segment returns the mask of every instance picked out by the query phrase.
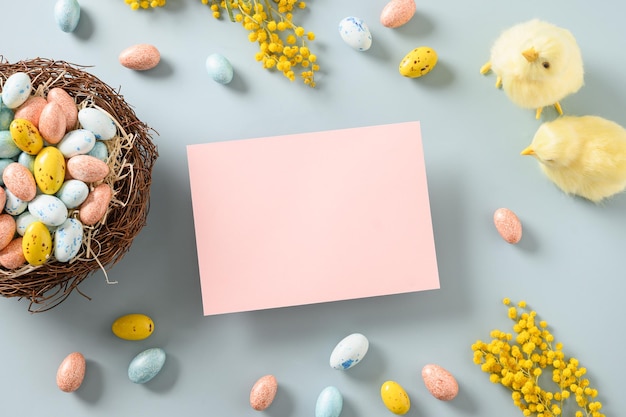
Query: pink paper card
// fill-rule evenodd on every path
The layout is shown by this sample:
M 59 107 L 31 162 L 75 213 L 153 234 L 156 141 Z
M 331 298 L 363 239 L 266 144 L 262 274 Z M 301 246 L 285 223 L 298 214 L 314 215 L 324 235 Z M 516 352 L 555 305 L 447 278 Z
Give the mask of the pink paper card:
M 439 282 L 419 121 L 386 125 L 192 145 L 187 148 L 194 219 L 204 315 L 210 315 L 256 310 L 412 292 L 439 288 Z

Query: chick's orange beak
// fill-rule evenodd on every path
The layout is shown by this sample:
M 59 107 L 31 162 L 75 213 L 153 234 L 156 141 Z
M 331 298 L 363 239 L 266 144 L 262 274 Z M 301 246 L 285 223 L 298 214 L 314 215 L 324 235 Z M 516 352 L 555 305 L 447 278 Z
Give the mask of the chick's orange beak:
M 537 60 L 539 56 L 539 53 L 532 47 L 522 52 L 522 55 L 531 63 Z
M 534 155 L 535 153 L 531 146 L 526 147 L 521 153 L 521 155 Z

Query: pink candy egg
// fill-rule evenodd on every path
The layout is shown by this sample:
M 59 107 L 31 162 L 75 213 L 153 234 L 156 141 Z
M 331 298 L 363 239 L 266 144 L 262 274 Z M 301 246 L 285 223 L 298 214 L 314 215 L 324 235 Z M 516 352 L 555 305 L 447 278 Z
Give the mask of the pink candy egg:
M 27 167 L 16 162 L 13 162 L 5 168 L 2 174 L 2 178 L 7 189 L 13 193 L 19 199 L 26 202 L 31 201 L 36 196 L 37 188 L 34 176 Z
M 522 235 L 522 225 L 516 214 L 512 211 L 506 208 L 498 208 L 494 214 L 494 223 L 497 230 L 504 240 L 509 243 L 514 244 L 518 243 L 521 239 Z
M 260 411 L 267 409 L 274 400 L 278 386 L 276 378 L 272 375 L 266 375 L 257 380 L 252 388 L 250 394 L 250 404 L 253 409 Z
M 390 28 L 397 28 L 407 23 L 414 15 L 416 11 L 416 7 L 415 0 L 392 0 L 384 7 L 381 13 L 380 21 L 383 26 Z
M 11 215 L 7 214 L 0 214 L 0 250 L 4 249 L 12 240 L 15 234 L 16 230 L 16 224 L 14 219 Z
M 66 165 L 66 171 L 70 178 L 76 179 L 88 183 L 100 181 L 104 179 L 109 172 L 109 168 L 107 164 L 99 159 L 89 155 L 77 155 L 68 159 Z
M 58 87 L 50 89 L 47 95 L 47 102 L 53 102 L 60 106 L 65 117 L 66 121 L 66 131 L 73 130 L 76 126 L 78 119 L 78 110 L 73 98 L 64 90 Z
M 48 102 L 41 112 L 38 125 L 40 134 L 49 144 L 57 144 L 62 139 L 66 132 L 66 118 L 61 107 L 56 102 Z
M 21 236 L 12 240 L 5 248 L 0 251 L 0 265 L 7 269 L 11 270 L 16 269 L 26 263 L 22 247 L 22 242 L 23 238 Z
M 127 68 L 140 71 L 152 69 L 157 66 L 160 61 L 160 54 L 158 50 L 155 46 L 148 44 L 137 44 L 127 48 L 121 52 L 118 58 L 121 65 Z
M 81 205 L 79 209 L 79 220 L 85 225 L 90 226 L 95 224 L 103 218 L 106 212 L 112 197 L 112 192 L 111 188 L 108 184 L 104 183 L 94 188 L 89 194 L 85 200 Z
M 449 401 L 456 397 L 458 393 L 458 384 L 455 378 L 450 372 L 438 365 L 432 364 L 428 364 L 423 367 L 422 372 L 422 377 L 428 391 L 436 398 L 443 401 Z
M 15 113 L 14 118 L 19 119 L 25 119 L 30 121 L 33 125 L 38 126 L 41 113 L 43 109 L 47 103 L 46 99 L 40 96 L 31 96 L 19 107 L 16 109 Z
M 74 352 L 70 354 L 63 360 L 58 369 L 56 379 L 57 386 L 64 392 L 72 392 L 77 390 L 82 383 L 85 375 L 86 363 L 84 356 L 78 352 Z

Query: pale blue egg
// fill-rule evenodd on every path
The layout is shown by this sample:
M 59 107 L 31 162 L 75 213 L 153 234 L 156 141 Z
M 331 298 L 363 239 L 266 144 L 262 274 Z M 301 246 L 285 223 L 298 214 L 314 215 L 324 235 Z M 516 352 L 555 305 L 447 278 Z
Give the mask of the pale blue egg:
M 77 0 L 57 0 L 54 9 L 54 17 L 57 25 L 63 32 L 73 32 L 77 26 L 80 19 L 80 6 Z
M 34 171 L 34 160 L 36 159 L 36 155 L 31 155 L 25 152 L 21 152 L 18 157 L 18 158 L 17 162 L 29 169 L 29 170 L 32 174 Z
M 14 195 L 9 189 L 5 189 L 6 196 L 6 200 L 4 209 L 9 215 L 16 216 L 22 213 L 26 210 L 28 206 L 28 202 L 23 201 Z
M 39 219 L 39 221 L 49 226 L 58 226 L 64 223 L 68 216 L 68 210 L 64 203 L 56 196 L 44 194 L 39 194 L 27 204 L 29 212 Z
M 372 35 L 366 23 L 361 18 L 350 16 L 341 20 L 338 28 L 340 35 L 344 42 L 357 51 L 367 51 L 372 46 Z
M 8 107 L 3 103 L 0 94 L 0 130 L 9 130 L 10 124 L 14 118 L 14 111 Z
M 72 209 L 81 205 L 87 197 L 89 193 L 89 187 L 82 181 L 74 179 L 65 181 L 55 195 L 63 202 L 68 209 Z
M 159 348 L 151 348 L 143 351 L 133 358 L 128 369 L 128 376 L 131 381 L 138 384 L 143 384 L 153 379 L 161 370 L 165 362 L 166 355 L 163 349 Z
M 78 113 L 78 119 L 82 128 L 91 131 L 97 140 L 108 140 L 114 138 L 117 132 L 117 128 L 111 117 L 107 113 L 97 108 L 87 107 L 82 109 Z
M 94 148 L 96 141 L 96 136 L 91 130 L 83 129 L 77 129 L 66 133 L 56 146 L 58 150 L 62 153 L 64 157 L 68 159 L 76 155 L 82 155 L 87 154 Z
M 69 218 L 57 228 L 54 234 L 53 251 L 55 258 L 60 262 L 67 262 L 76 256 L 81 248 L 83 237 L 83 228 L 82 223 L 78 220 L 73 218 Z
M 13 139 L 9 130 L 0 130 L 0 158 L 12 158 L 18 155 L 22 152 L 20 148 L 16 145 Z
M 206 70 L 213 80 L 221 84 L 227 84 L 231 82 L 233 78 L 234 74 L 234 70 L 232 65 L 228 59 L 220 54 L 215 53 L 208 56 L 206 60 Z
M 16 72 L 7 78 L 2 89 L 2 101 L 5 106 L 11 109 L 15 109 L 25 102 L 30 95 L 32 88 L 32 84 L 29 75 L 23 72 Z
M 3 173 L 5 168 L 10 164 L 16 161 L 13 161 L 15 160 L 5 158 L 1 158 L 3 159 L 0 159 L 0 185 L 4 185 L 4 181 L 2 177 L 2 173 Z
M 96 141 L 95 145 L 94 146 L 91 151 L 89 151 L 87 155 L 92 156 L 104 162 L 107 162 L 109 156 L 108 149 L 105 143 L 101 141 Z
M 317 398 L 315 410 L 315 417 L 339 417 L 342 411 L 343 405 L 343 397 L 339 390 L 333 386 L 329 386 L 324 388 Z

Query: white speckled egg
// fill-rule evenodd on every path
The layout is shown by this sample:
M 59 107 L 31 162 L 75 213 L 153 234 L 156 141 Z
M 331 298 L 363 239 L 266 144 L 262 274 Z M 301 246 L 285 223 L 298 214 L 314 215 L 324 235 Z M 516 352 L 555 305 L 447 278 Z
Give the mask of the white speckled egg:
M 44 194 L 40 194 L 28 203 L 28 211 L 36 217 L 41 222 L 49 226 L 58 226 L 64 223 L 68 216 L 68 210 L 64 203 L 56 196 Z
M 357 51 L 366 51 L 371 48 L 372 40 L 372 36 L 368 27 L 364 21 L 357 17 L 350 16 L 345 18 L 340 21 L 338 29 L 341 36 L 345 43 Z
M 343 396 L 337 388 L 333 386 L 328 386 L 322 390 L 317 399 L 315 410 L 315 417 L 339 417 L 342 411 L 343 405 Z
M 2 101 L 5 106 L 11 109 L 14 109 L 18 107 L 26 101 L 30 95 L 32 88 L 32 84 L 29 75 L 23 72 L 16 72 L 7 78 L 4 84 L 2 92 Z
M 369 341 L 363 334 L 357 333 L 353 333 L 340 341 L 333 350 L 330 357 L 330 365 L 333 369 L 344 370 L 351 368 L 361 361 L 367 353 L 369 346 Z
M 80 221 L 73 218 L 68 218 L 64 223 L 57 228 L 54 234 L 53 251 L 55 258 L 60 262 L 67 262 L 76 256 L 80 250 L 83 238 L 83 227 Z
M 73 32 L 77 26 L 80 18 L 80 6 L 77 0 L 57 0 L 54 9 L 54 17 L 57 25 L 63 32 Z
M 24 212 L 28 206 L 28 202 L 22 200 L 15 196 L 10 190 L 6 189 L 5 191 L 6 195 L 6 200 L 4 210 L 9 214 L 15 216 L 20 214 Z
M 96 140 L 95 134 L 91 131 L 86 129 L 76 129 L 65 134 L 61 140 L 56 146 L 58 150 L 62 153 L 65 158 L 70 158 L 73 156 L 83 154 L 88 154 L 93 148 L 95 146 Z
M 19 235 L 23 236 L 27 227 L 32 223 L 39 220 L 33 215 L 29 211 L 25 211 L 18 216 L 17 215 L 16 222 L 16 230 Z
M 154 378 L 161 370 L 165 362 L 166 355 L 163 349 L 159 348 L 150 348 L 139 353 L 131 362 L 128 369 L 128 376 L 131 381 L 138 384 L 146 383 Z
M 85 182 L 74 179 L 66 180 L 55 195 L 63 202 L 68 209 L 74 209 L 81 205 L 87 197 L 89 193 L 89 188 Z
M 111 117 L 107 113 L 97 108 L 87 107 L 82 109 L 78 113 L 78 119 L 82 128 L 86 129 L 92 132 L 97 140 L 109 140 L 116 136 L 117 128 Z
M 233 78 L 234 74 L 234 70 L 232 65 L 228 59 L 220 54 L 215 53 L 208 56 L 206 60 L 206 70 L 213 80 L 221 84 L 227 84 L 231 82 Z

